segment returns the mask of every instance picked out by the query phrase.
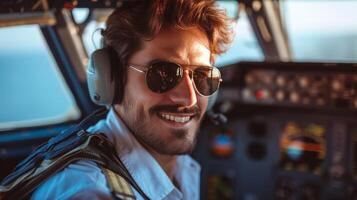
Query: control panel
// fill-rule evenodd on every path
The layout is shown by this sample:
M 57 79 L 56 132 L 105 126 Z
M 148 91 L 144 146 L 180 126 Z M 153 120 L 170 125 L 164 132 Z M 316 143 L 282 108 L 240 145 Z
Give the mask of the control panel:
M 274 104 L 290 106 L 315 106 L 324 107 L 347 108 L 357 109 L 357 78 L 356 74 L 352 74 L 337 72 L 336 73 L 324 74 L 317 72 L 312 73 L 294 72 L 276 72 L 271 70 L 261 69 L 256 69 L 247 72 L 244 78 L 244 85 L 241 93 L 243 102 L 249 103 L 266 104 Z
M 223 81 L 214 110 L 227 116 L 228 122 L 224 124 L 214 125 L 208 120 L 204 121 L 198 137 L 196 149 L 193 155 L 200 163 L 202 167 L 201 182 L 201 199 L 309 199 L 357 199 L 357 64 L 295 63 L 240 63 L 222 69 Z

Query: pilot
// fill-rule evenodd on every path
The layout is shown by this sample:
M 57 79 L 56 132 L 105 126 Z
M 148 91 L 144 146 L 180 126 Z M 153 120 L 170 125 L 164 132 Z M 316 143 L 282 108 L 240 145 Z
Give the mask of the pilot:
M 232 38 L 232 30 L 225 12 L 219 9 L 214 1 L 208 0 L 152 0 L 148 1 L 126 1 L 110 15 L 106 23 L 106 27 L 102 32 L 104 49 L 114 52 L 116 61 L 111 70 L 115 88 L 114 100 L 106 117 L 87 130 L 91 132 L 103 133 L 113 145 L 116 154 L 123 164 L 132 181 L 129 187 L 125 186 L 125 182 L 110 171 L 103 170 L 97 163 L 89 160 L 81 160 L 70 164 L 62 170 L 54 174 L 41 183 L 32 194 L 32 199 L 110 199 L 114 197 L 120 199 L 151 199 L 155 200 L 164 199 L 172 200 L 177 199 L 199 199 L 200 165 L 187 154 L 192 152 L 195 146 L 198 130 L 208 105 L 209 97 L 216 92 L 221 81 L 219 70 L 214 66 L 215 56 L 225 52 Z M 124 191 L 116 193 L 115 186 L 122 185 Z

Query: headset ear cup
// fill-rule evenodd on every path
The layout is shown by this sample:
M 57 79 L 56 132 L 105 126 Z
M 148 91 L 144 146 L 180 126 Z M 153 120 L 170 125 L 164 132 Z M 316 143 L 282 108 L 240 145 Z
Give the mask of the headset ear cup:
M 87 72 L 87 82 L 90 95 L 93 102 L 99 105 L 104 106 L 108 106 L 112 105 L 114 97 L 114 83 L 111 76 L 111 57 L 108 48 L 103 48 L 97 50 L 92 53 L 90 60 L 88 63 Z
M 208 103 L 207 107 L 206 112 L 209 111 L 211 111 L 213 107 L 216 102 L 218 95 L 218 90 L 210 96 L 208 98 Z

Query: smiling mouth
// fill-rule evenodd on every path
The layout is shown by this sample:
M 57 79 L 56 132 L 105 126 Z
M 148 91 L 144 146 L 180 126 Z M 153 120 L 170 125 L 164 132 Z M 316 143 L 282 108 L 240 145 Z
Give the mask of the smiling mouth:
M 186 123 L 190 121 L 193 117 L 195 115 L 176 115 L 172 113 L 168 114 L 169 113 L 158 113 L 159 118 L 160 118 L 166 121 L 180 123 Z

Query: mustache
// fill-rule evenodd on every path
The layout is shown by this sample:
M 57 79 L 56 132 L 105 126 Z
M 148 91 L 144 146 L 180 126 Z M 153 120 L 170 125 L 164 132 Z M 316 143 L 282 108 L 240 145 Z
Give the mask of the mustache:
M 192 114 L 193 112 L 196 116 L 200 116 L 201 114 L 201 109 L 196 105 L 192 107 L 188 107 L 180 105 L 160 105 L 149 108 L 149 112 L 150 114 L 154 114 L 158 112 L 164 112 L 181 113 L 187 113 Z

